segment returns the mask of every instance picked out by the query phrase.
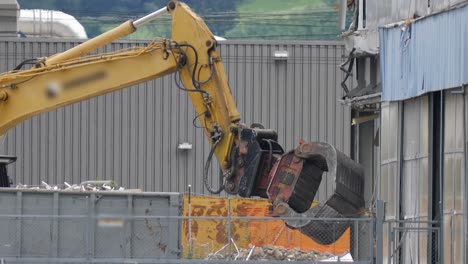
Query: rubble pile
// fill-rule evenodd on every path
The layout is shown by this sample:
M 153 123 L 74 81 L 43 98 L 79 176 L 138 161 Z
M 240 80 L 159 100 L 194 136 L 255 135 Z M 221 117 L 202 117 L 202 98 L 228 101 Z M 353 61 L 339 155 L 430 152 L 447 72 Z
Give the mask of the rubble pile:
M 224 260 L 272 260 L 295 261 L 316 261 L 325 260 L 333 257 L 333 255 L 326 253 L 316 251 L 312 250 L 308 251 L 296 249 L 287 249 L 282 247 L 274 246 L 267 246 L 260 247 L 252 246 L 247 249 L 237 249 L 237 246 L 231 254 L 227 253 L 220 252 L 212 253 L 208 255 L 207 259 Z
M 24 185 L 20 183 L 14 188 L 19 189 L 28 189 L 37 190 L 41 189 L 50 190 L 54 190 L 77 191 L 123 191 L 127 189 L 119 186 L 113 181 L 86 181 L 79 184 L 70 184 L 66 182 L 62 185 L 63 184 L 57 185 L 51 185 L 43 181 L 42 181 L 40 186 L 34 186 Z

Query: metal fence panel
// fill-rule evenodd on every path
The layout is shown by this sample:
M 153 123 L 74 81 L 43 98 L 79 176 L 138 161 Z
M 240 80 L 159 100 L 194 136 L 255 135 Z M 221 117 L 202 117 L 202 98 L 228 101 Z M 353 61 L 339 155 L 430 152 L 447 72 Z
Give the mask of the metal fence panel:
M 313 263 L 322 261 L 339 262 L 358 262 L 373 263 L 373 229 L 373 219 L 329 219 L 321 218 L 309 219 L 302 217 L 302 220 L 310 220 L 309 228 L 315 231 L 315 236 L 327 240 L 338 241 L 330 245 L 315 240 L 314 249 L 307 249 L 306 246 L 311 239 L 298 240 L 297 231 L 286 228 L 283 222 L 289 218 L 235 217 L 207 217 L 199 216 L 183 220 L 184 225 L 200 226 L 205 227 L 209 225 L 218 227 L 216 239 L 223 245 L 217 247 L 210 243 L 202 243 L 196 240 L 191 241 L 184 241 L 188 246 L 186 258 L 216 260 L 236 260 L 249 262 L 257 260 L 270 261 L 284 261 Z M 231 235 L 234 227 L 243 227 L 248 227 L 247 237 L 240 239 L 253 241 L 248 245 L 242 244 L 238 237 Z M 289 239 L 289 243 L 295 247 L 287 247 L 274 245 L 279 239 L 279 237 L 286 235 Z M 343 222 L 348 224 L 346 231 L 342 232 Z M 324 222 L 328 226 L 328 230 L 322 229 Z
M 0 189 L 0 263 L 201 263 L 196 260 L 203 260 L 207 263 L 232 263 L 237 260 L 252 263 L 259 261 L 294 261 L 306 263 L 337 262 L 372 263 L 374 256 L 374 218 L 340 218 L 270 217 L 268 211 L 268 201 L 256 199 L 185 196 L 182 200 L 178 193 L 147 193 L 123 191 L 83 191 L 31 189 Z M 312 237 L 288 227 L 287 221 L 307 221 L 308 234 L 314 233 Z
M 439 238 L 442 228 L 433 226 L 438 223 L 434 221 L 426 221 L 428 220 L 423 218 L 420 220 L 390 220 L 384 222 L 383 227 L 389 235 L 387 247 L 383 249 L 386 253 L 382 263 L 430 263 L 432 258 L 436 263 L 440 263 L 440 256 L 436 254 L 440 251 L 442 241 Z M 433 256 L 428 253 L 432 252 Z
M 309 219 L 304 217 L 300 219 L 310 221 L 310 228 L 320 230 L 317 234 L 340 242 L 330 245 L 325 245 L 315 242 L 314 249 L 301 248 L 307 243 L 289 235 L 295 231 L 285 228 L 279 230 L 271 228 L 278 225 L 289 218 L 241 216 L 195 216 L 191 217 L 175 216 L 153 216 L 133 217 L 114 215 L 112 221 L 102 216 L 97 216 L 93 219 L 97 222 L 96 229 L 100 228 L 108 232 L 95 233 L 103 238 L 107 239 L 106 243 L 91 244 L 91 249 L 87 236 L 81 239 L 80 234 L 71 234 L 67 240 L 71 242 L 76 238 L 75 244 L 60 245 L 57 251 L 50 250 L 46 246 L 53 243 L 52 236 L 41 237 L 44 251 L 39 248 L 34 251 L 1 255 L 0 262 L 5 263 L 192 263 L 257 263 L 261 262 L 276 263 L 292 262 L 297 263 L 374 263 L 373 251 L 374 247 L 373 232 L 373 219 L 366 218 L 358 219 L 343 218 L 339 219 L 331 219 L 319 218 Z M 219 240 L 223 244 L 219 247 L 210 243 L 203 243 L 194 239 L 182 242 L 189 248 L 184 248 L 184 253 L 176 257 L 168 253 L 181 253 L 170 249 L 161 242 L 161 233 L 152 233 L 151 229 L 147 227 L 143 230 L 133 227 L 140 222 L 145 222 L 145 226 L 165 222 L 177 223 L 183 226 L 192 226 L 190 235 L 186 237 L 197 237 L 196 234 L 202 232 L 196 227 L 212 225 L 217 227 L 216 237 L 212 240 Z M 41 218 L 24 215 L 14 215 L 15 220 L 22 223 L 29 221 L 51 222 L 78 221 L 82 219 L 72 217 L 43 215 Z M 250 244 L 241 244 L 238 237 L 233 233 L 235 226 L 249 228 L 248 237 L 241 239 L 254 241 Z M 277 235 L 287 234 L 294 247 L 276 246 L 275 242 Z M 125 229 L 119 229 L 120 222 L 129 223 L 134 233 L 134 239 L 125 238 Z M 344 235 L 338 232 L 344 222 L 350 225 Z M 156 229 L 164 230 L 165 226 L 160 224 L 152 226 Z M 321 227 L 325 222 L 332 230 L 322 230 Z M 33 235 L 29 234 L 28 238 L 37 239 Z M 139 239 L 139 243 L 128 246 Z M 11 245 L 15 250 L 18 245 Z M 0 216 L 3 219 L 9 216 Z
M 0 153 L 17 155 L 20 159 L 13 165 L 9 166 L 9 172 L 16 183 L 38 185 L 42 180 L 52 184 L 59 184 L 64 182 L 77 183 L 87 180 L 113 180 L 127 188 L 138 188 L 148 191 L 184 191 L 189 183 L 195 193 L 207 193 L 202 183 L 202 168 L 210 147 L 201 130 L 191 126 L 195 115 L 185 93 L 177 90 L 170 75 L 159 79 L 53 111 L 30 119 L 8 132 L 5 142 L 0 148 Z M 336 101 L 344 94 L 339 84 L 344 74 L 338 69 L 345 51 L 342 42 L 239 42 L 225 41 L 219 45 L 231 88 L 245 123 L 258 122 L 278 131 L 280 143 L 287 149 L 293 149 L 300 139 L 329 142 L 345 153 L 350 154 L 350 109 L 341 105 Z M 62 51 L 75 45 L 76 41 L 52 40 L 2 39 L 0 43 L 1 72 L 12 69 L 21 61 L 28 58 L 48 55 Z M 103 52 L 125 48 L 143 42 L 117 42 L 99 49 Z M 317 199 L 325 199 L 333 187 L 331 182 L 322 186 Z M 285 60 L 275 60 L 273 53 L 277 50 L 288 50 L 289 57 Z M 193 150 L 181 151 L 176 148 L 181 141 L 193 143 Z M 212 174 L 217 175 L 217 166 L 215 162 L 212 167 Z M 217 184 L 218 177 L 212 177 L 211 184 Z

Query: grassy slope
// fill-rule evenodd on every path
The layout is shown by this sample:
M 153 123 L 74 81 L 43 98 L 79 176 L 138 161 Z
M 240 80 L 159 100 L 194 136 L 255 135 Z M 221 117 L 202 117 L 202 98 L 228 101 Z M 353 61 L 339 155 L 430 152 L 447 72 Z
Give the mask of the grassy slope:
M 238 19 L 239 24 L 225 34 L 228 39 L 235 39 L 239 38 L 244 39 L 312 39 L 335 39 L 339 32 L 337 28 L 337 17 L 336 13 L 333 9 L 333 0 L 245 0 L 238 5 L 237 11 L 242 14 L 247 14 L 247 16 L 242 16 Z M 261 16 L 256 20 L 255 15 Z M 293 13 L 295 15 L 284 15 Z M 251 14 L 249 19 L 248 17 L 249 12 Z
M 237 11 L 242 12 L 270 12 L 287 11 L 285 12 L 291 11 L 311 9 L 322 8 L 327 7 L 327 4 L 320 0 L 260 0 L 246 0 L 241 3 L 238 7 Z
M 278 37 L 259 37 L 259 39 L 326 39 L 333 38 L 335 35 L 330 36 L 325 34 L 331 31 L 335 34 L 337 34 L 333 28 L 335 22 L 329 22 L 329 20 L 334 21 L 334 18 L 323 14 L 320 17 L 314 16 L 307 17 L 303 16 L 282 16 L 280 20 L 271 22 L 271 18 L 266 20 L 251 18 L 257 14 L 264 14 L 261 18 L 273 14 L 310 12 L 316 10 L 332 10 L 332 6 L 329 4 L 330 0 L 244 0 L 240 1 L 236 11 L 241 14 L 238 25 L 226 32 L 224 36 L 230 39 L 234 39 L 238 38 L 245 39 L 256 39 L 255 35 L 273 35 Z M 167 27 L 169 26 L 166 21 L 165 25 L 150 25 L 132 35 L 126 38 L 135 39 L 151 39 L 157 36 L 169 37 L 170 34 Z M 261 23 L 287 23 L 312 25 L 309 27 L 291 27 L 263 25 Z M 280 35 L 288 35 L 290 34 L 299 36 L 297 37 L 283 37 Z M 320 29 L 323 25 L 325 29 Z M 323 22 L 324 18 L 327 21 Z
M 218 0 L 222 1 L 234 1 L 238 5 L 236 10 L 223 10 L 227 12 L 237 11 L 239 15 L 236 20 L 232 16 L 213 18 L 206 22 L 215 34 L 232 39 L 322 39 L 332 38 L 336 36 L 336 15 L 330 11 L 338 0 Z M 77 12 L 77 18 L 85 27 L 90 37 L 94 36 L 118 25 L 128 19 L 128 16 L 120 18 L 117 13 L 111 21 L 99 17 L 93 18 L 91 13 Z M 149 24 L 127 38 L 132 39 L 152 39 L 158 36 L 170 37 L 170 18 L 166 17 L 165 19 Z M 67 1 L 74 4 L 73 0 L 18 0 L 26 8 L 46 8 L 57 9 Z M 158 6 L 147 7 L 140 6 L 142 10 L 152 10 Z M 144 0 L 145 5 L 161 1 L 151 0 Z M 194 0 L 192 4 L 195 9 L 202 8 Z M 305 13 L 311 13 L 307 15 L 284 15 L 292 13 Z M 103 2 L 108 2 L 113 0 L 99 0 Z M 269 34 L 276 37 L 269 38 Z M 70 7 L 71 10 L 79 9 Z

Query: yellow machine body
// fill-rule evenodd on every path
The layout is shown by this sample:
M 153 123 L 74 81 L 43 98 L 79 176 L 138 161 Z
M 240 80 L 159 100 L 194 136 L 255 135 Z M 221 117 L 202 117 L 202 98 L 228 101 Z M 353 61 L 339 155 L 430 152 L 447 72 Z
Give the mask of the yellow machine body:
M 231 126 L 237 126 L 240 116 L 229 88 L 223 65 L 217 51 L 215 38 L 201 18 L 191 11 L 187 5 L 174 1 L 169 3 L 167 8 L 172 17 L 172 40 L 155 40 L 146 47 L 137 48 L 92 56 L 82 56 L 117 39 L 135 31 L 131 20 L 115 28 L 62 53 L 56 54 L 38 61 L 34 67 L 28 70 L 16 70 L 0 75 L 0 136 L 21 122 L 35 115 L 90 98 L 128 87 L 132 85 L 178 72 L 192 102 L 196 113 L 205 130 L 205 134 L 213 141 L 213 135 L 218 135 L 219 141 L 214 153 L 221 164 L 228 165 L 232 146 L 235 138 L 231 131 Z M 180 62 L 183 53 L 183 66 Z M 197 89 L 204 92 L 192 92 Z

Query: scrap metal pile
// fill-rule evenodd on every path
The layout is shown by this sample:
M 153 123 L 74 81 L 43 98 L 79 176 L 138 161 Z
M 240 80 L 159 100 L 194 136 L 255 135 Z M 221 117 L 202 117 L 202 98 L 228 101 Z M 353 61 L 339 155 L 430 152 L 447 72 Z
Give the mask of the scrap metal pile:
M 54 190 L 77 191 L 123 191 L 127 189 L 119 186 L 113 181 L 103 180 L 105 181 L 85 181 L 78 184 L 70 184 L 64 181 L 64 184 L 56 185 L 51 185 L 43 181 L 42 181 L 40 186 L 24 185 L 20 183 L 14 188 L 19 189 L 30 189 L 37 190 L 41 189 L 50 190 Z

